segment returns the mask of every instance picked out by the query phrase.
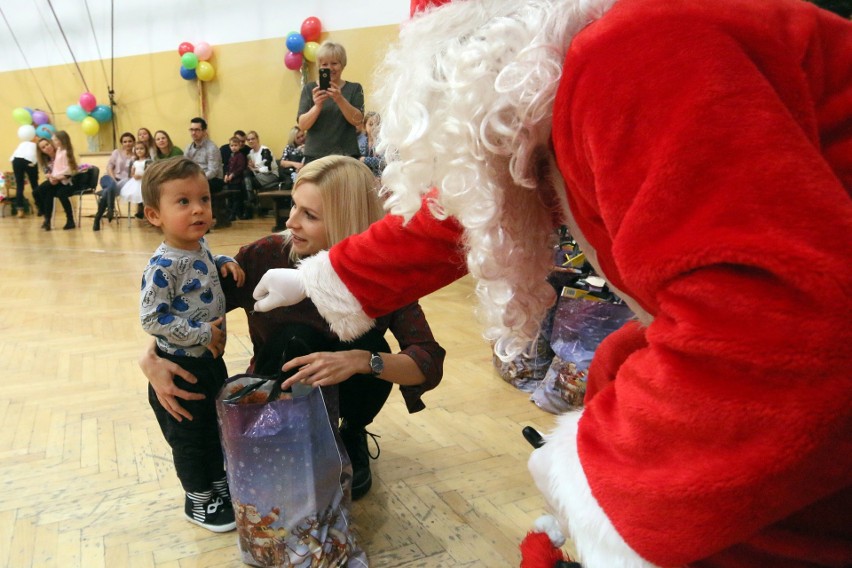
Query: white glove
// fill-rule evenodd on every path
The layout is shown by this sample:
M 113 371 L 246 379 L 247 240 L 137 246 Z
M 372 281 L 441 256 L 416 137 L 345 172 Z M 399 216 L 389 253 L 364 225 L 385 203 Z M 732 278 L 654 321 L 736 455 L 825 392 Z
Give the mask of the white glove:
M 295 269 L 270 269 L 263 276 L 253 291 L 253 298 L 257 301 L 254 306 L 254 310 L 258 312 L 266 312 L 278 307 L 289 306 L 297 303 L 306 298 L 306 294 L 301 273 Z

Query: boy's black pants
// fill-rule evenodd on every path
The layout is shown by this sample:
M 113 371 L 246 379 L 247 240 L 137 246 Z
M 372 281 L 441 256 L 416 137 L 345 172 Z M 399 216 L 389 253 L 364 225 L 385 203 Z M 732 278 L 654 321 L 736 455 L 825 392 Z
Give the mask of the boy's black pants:
M 169 355 L 157 349 L 157 354 L 176 363 L 193 374 L 199 380 L 194 385 L 177 376 L 174 377 L 175 385 L 187 391 L 204 394 L 206 398 L 202 400 L 179 400 L 180 404 L 193 416 L 193 420 L 176 421 L 160 403 L 152 386 L 148 386 L 149 402 L 156 416 L 164 437 L 172 449 L 174 463 L 178 478 L 186 492 L 200 492 L 210 490 L 214 481 L 224 478 L 224 460 L 218 427 L 215 400 L 227 377 L 227 368 L 222 358 L 199 358 Z

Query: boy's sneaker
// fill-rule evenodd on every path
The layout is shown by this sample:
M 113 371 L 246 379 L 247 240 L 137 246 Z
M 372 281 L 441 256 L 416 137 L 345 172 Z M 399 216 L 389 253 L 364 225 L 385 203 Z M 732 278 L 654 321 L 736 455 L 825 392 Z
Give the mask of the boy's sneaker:
M 214 495 L 210 500 L 197 506 L 188 496 L 185 499 L 185 516 L 187 520 L 211 531 L 219 533 L 232 531 L 236 528 L 234 510 L 228 499 L 228 503 L 219 496 Z

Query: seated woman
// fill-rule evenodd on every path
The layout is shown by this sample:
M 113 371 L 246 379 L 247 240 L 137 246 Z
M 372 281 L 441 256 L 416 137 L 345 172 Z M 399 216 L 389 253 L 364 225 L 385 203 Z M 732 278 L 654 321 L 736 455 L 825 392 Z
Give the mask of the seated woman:
M 292 188 L 296 176 L 301 168 L 304 164 L 304 154 L 305 132 L 299 126 L 294 126 L 289 132 L 287 144 L 279 161 L 279 180 L 284 183 L 284 188 L 288 189 Z
M 247 156 L 247 169 L 245 173 L 245 195 L 241 195 L 235 200 L 236 208 L 236 214 L 242 219 L 248 219 L 252 218 L 251 208 L 244 205 L 247 198 L 250 205 L 254 199 L 254 190 L 267 187 L 278 182 L 278 165 L 270 149 L 261 144 L 258 132 L 251 130 L 246 137 L 246 143 L 250 150 Z
M 57 131 L 52 137 L 52 146 L 55 150 L 51 165 L 48 168 L 45 158 L 46 154 L 39 152 L 39 160 L 47 174 L 47 180 L 39 186 L 39 197 L 44 218 L 42 229 L 50 232 L 54 198 L 59 198 L 66 215 L 66 223 L 63 229 L 68 230 L 76 227 L 73 211 L 69 197 L 73 191 L 72 176 L 76 173 L 77 165 L 72 143 L 66 131 Z
M 375 112 L 368 112 L 365 118 L 364 129 L 364 136 L 359 138 L 359 149 L 361 153 L 360 160 L 368 166 L 377 178 L 381 178 L 382 172 L 386 164 L 383 156 L 376 151 L 381 120 L 381 116 Z
M 329 156 L 303 166 L 293 189 L 293 206 L 285 232 L 268 236 L 242 248 L 235 258 L 246 273 L 246 283 L 239 289 L 223 280 L 228 309 L 241 308 L 246 312 L 254 353 L 248 372 L 272 373 L 280 366 L 281 352 L 288 333 L 301 333 L 305 326 L 315 331 L 309 339 L 315 352 L 288 361 L 284 369 L 300 368 L 287 384 L 297 381 L 323 388 L 334 425 L 341 419 L 340 433 L 353 465 L 353 500 L 362 497 L 370 488 L 372 482 L 365 429 L 380 411 L 388 397 L 393 383 L 397 383 L 410 413 L 425 409 L 421 396 L 437 386 L 442 377 L 445 351 L 435 340 L 419 303 L 413 303 L 377 320 L 375 329 L 354 342 L 341 342 L 308 299 L 292 307 L 263 313 L 255 312 L 252 291 L 268 269 L 293 267 L 297 262 L 321 252 L 350 235 L 361 232 L 383 215 L 373 175 L 368 168 L 352 157 Z M 177 365 L 156 356 L 152 342 L 139 363 L 158 399 L 176 421 L 191 417 L 176 399 L 196 400 L 200 397 L 188 391 L 184 380 L 194 384 L 195 378 Z M 383 336 L 390 329 L 402 350 L 391 354 Z
M 106 166 L 107 175 L 102 176 L 100 183 L 102 190 L 98 203 L 98 207 L 93 226 L 93 231 L 99 231 L 102 217 L 106 213 L 108 221 L 112 221 L 114 214 L 115 199 L 124 185 L 130 178 L 130 165 L 134 157 L 133 150 L 136 140 L 131 132 L 123 132 L 120 138 L 121 148 L 115 149 L 110 156 Z
M 183 150 L 173 144 L 169 135 L 166 131 L 162 130 L 155 131 L 154 140 L 156 148 L 156 154 L 154 158 L 154 161 L 183 155 Z

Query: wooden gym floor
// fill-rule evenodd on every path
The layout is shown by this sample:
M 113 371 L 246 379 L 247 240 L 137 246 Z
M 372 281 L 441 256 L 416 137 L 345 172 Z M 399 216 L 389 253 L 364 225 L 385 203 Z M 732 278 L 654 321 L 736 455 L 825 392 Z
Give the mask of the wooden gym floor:
M 137 221 L 107 224 L 99 234 L 91 231 L 93 199 L 87 196 L 81 230 L 41 232 L 39 218 L 0 218 L 3 266 L 0 285 L 0 565 L 12 568 L 239 567 L 235 533 L 216 535 L 183 520 L 183 496 L 166 446 L 146 399 L 146 381 L 135 363 L 147 336 L 140 328 L 137 313 L 140 272 L 161 238 Z M 528 401 L 528 396 L 502 381 L 492 368 L 491 353 L 473 316 L 473 283 L 466 278 L 421 301 L 436 337 L 448 351 L 443 384 L 425 397 L 427 410 L 408 416 L 397 389 L 370 429 L 381 437 L 381 457 L 372 463 L 374 482 L 371 492 L 352 507 L 356 532 L 374 567 L 507 567 L 519 565 L 518 544 L 545 506 L 525 467 L 530 448 L 521 435 L 523 425 L 549 430 L 555 419 Z M 234 255 L 240 246 L 268 233 L 272 220 L 237 221 L 232 227 L 208 235 L 214 252 Z M 244 370 L 251 354 L 244 313 L 229 314 L 229 339 L 225 357 L 231 375 Z

